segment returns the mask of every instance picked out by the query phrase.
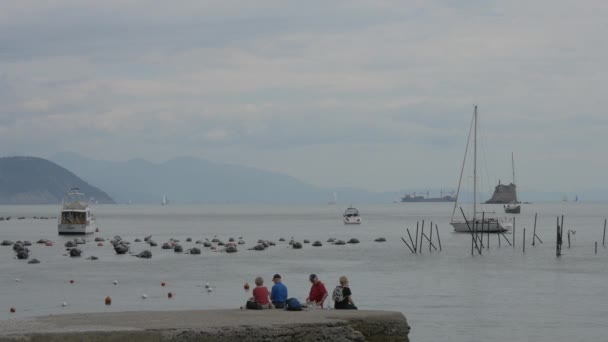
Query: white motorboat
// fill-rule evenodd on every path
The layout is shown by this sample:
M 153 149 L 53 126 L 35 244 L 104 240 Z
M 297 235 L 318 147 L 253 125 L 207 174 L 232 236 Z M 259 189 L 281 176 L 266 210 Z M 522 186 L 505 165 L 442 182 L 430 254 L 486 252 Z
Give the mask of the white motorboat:
M 67 234 L 87 234 L 95 232 L 96 228 L 94 215 L 90 213 L 89 203 L 86 199 L 83 193 L 80 192 L 78 188 L 72 188 L 66 195 L 63 200 L 61 214 L 59 215 L 58 232 L 60 235 Z
M 474 112 L 471 124 L 471 127 L 468 138 L 461 170 L 459 183 L 453 210 L 452 217 L 450 223 L 456 232 L 481 232 L 492 233 L 509 231 L 512 227 L 512 221 L 505 219 L 500 220 L 491 217 L 487 217 L 483 214 L 479 217 L 477 205 L 477 128 L 478 124 L 477 119 L 477 106 L 474 106 Z M 463 176 L 465 163 L 467 158 L 469 143 L 471 137 L 471 133 L 473 133 L 473 206 L 472 211 L 466 218 L 466 222 L 464 218 L 455 219 L 456 212 L 459 202 L 459 198 Z M 459 218 L 461 213 L 457 213 Z
M 361 224 L 361 218 L 357 209 L 351 206 L 351 207 L 347 208 L 343 215 L 344 224 Z

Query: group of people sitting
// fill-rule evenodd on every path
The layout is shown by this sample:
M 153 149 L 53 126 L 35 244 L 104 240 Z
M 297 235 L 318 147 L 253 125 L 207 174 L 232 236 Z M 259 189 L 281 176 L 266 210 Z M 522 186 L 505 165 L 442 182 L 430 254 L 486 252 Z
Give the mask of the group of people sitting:
M 264 286 L 264 281 L 262 277 L 256 277 L 255 282 L 256 286 L 253 290 L 253 297 L 249 300 L 255 303 L 263 309 L 277 308 L 278 309 L 285 309 L 289 301 L 287 288 L 282 282 L 280 274 L 275 274 L 272 279 L 274 284 L 270 292 L 266 286 Z M 352 298 L 352 294 L 349 285 L 347 276 L 340 276 L 339 281 L 340 285 L 336 286 L 332 293 L 332 297 L 335 309 L 357 309 Z M 321 281 L 315 274 L 311 274 L 308 279 L 312 284 L 309 295 L 306 299 L 306 307 L 320 308 L 324 308 L 324 303 L 328 295 L 325 285 Z M 328 307 L 332 306 L 329 303 Z
M 276 274 L 271 278 L 274 284 L 270 292 L 264 284 L 264 279 L 258 276 L 255 280 L 256 287 L 253 290 L 253 297 L 249 300 L 254 302 L 263 309 L 285 309 L 290 299 L 288 297 L 287 286 L 282 282 L 281 275 Z M 332 299 L 334 303 L 334 308 L 341 310 L 357 310 L 352 297 L 352 293 L 348 284 L 348 278 L 342 275 L 339 280 L 341 285 L 336 286 L 332 294 Z M 307 278 L 312 284 L 306 302 L 306 307 L 323 308 L 328 295 L 327 290 L 324 285 L 316 274 L 312 274 Z M 329 308 L 331 304 L 326 305 Z

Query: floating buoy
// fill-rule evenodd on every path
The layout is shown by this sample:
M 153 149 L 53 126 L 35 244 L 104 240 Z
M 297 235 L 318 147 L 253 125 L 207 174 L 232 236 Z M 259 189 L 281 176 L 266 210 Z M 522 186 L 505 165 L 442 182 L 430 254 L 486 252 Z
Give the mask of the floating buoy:
M 210 286 L 208 289 L 207 287 L 207 292 L 209 292 L 209 293 L 213 291 L 213 290 Z
M 15 313 L 16 311 L 17 310 L 13 307 L 11 307 L 10 310 L 11 313 Z
M 165 282 L 161 282 L 161 287 L 165 287 L 166 283 Z
M 99 246 L 104 246 L 102 242 L 100 242 L 96 245 Z
M 20 280 L 21 279 L 17 278 L 16 277 L 15 282 L 20 282 Z
M 248 282 L 245 282 L 244 287 L 245 290 L 249 290 L 250 288 L 250 286 Z
M 205 286 L 205 288 L 208 288 L 206 289 L 210 288 L 210 284 L 207 282 Z
M 111 297 L 109 296 L 108 295 L 105 299 L 105 305 L 111 305 L 112 301 Z
M 50 241 L 48 241 L 44 244 L 47 246 L 53 246 L 53 243 Z
M 74 284 L 75 281 L 74 280 L 70 280 L 69 282 L 70 284 Z
M 99 232 L 99 228 L 97 227 L 95 230 L 95 232 Z
M 67 302 L 64 301 L 62 304 L 62 307 L 66 307 L 68 305 Z
M 142 299 L 146 299 L 147 297 L 147 295 L 146 294 L 142 294 L 141 297 Z
M 116 281 L 115 279 L 113 282 L 114 285 L 117 285 L 118 283 L 117 279 Z
M 168 296 L 169 299 L 173 298 L 173 296 L 172 292 L 168 292 L 167 296 Z

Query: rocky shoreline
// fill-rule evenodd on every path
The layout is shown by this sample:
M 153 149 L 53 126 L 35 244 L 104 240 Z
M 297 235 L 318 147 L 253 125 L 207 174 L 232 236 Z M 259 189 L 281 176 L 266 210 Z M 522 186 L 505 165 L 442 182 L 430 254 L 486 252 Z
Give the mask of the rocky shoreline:
M 298 312 L 290 312 L 282 310 L 204 310 L 198 311 L 132 312 L 57 315 L 15 320 L 0 321 L 0 342 L 17 341 L 138 341 L 171 341 L 176 342 L 199 341 L 320 341 L 409 341 L 408 336 L 410 328 L 404 315 L 398 312 L 380 311 L 314 310 Z

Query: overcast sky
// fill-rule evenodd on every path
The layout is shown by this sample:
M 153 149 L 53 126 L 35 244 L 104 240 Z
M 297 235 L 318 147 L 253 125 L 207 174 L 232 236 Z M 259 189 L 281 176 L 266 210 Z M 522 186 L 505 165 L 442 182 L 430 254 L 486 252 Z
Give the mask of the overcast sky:
M 0 155 L 32 155 L 47 157 L 57 152 L 72 151 L 94 159 L 123 160 L 137 157 L 159 162 L 181 156 L 192 156 L 282 172 L 320 186 L 353 186 L 377 191 L 457 186 L 473 105 L 479 105 L 481 139 L 489 183 L 511 180 L 511 152 L 515 153 L 517 179 L 521 190 L 570 191 L 606 186 L 608 135 L 608 2 L 604 0 L 568 1 L 557 0 L 511 1 L 474 0 L 366 1 L 143 1 L 109 0 L 92 2 L 76 0 L 36 1 L 0 1 Z

